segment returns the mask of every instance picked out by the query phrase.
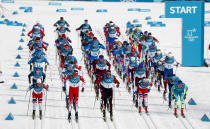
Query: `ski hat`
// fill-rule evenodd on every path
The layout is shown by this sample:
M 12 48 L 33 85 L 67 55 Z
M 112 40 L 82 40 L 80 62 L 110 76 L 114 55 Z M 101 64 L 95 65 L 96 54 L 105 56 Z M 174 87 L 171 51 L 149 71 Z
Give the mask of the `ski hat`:
M 136 51 L 134 47 L 131 49 L 131 52 L 135 52 Z
M 64 48 L 68 48 L 70 47 L 66 44 L 65 43 Z
M 37 79 L 37 84 L 38 84 L 42 83 L 41 79 Z
M 101 54 L 99 57 L 100 60 L 103 60 L 104 58 L 103 54 L 102 56 Z
M 89 21 L 86 19 L 83 21 L 86 23 Z
M 38 48 L 42 48 L 42 44 L 40 44 L 39 43 Z
M 144 31 L 144 35 L 148 35 L 148 31 Z
M 62 34 L 62 38 L 66 38 L 66 35 L 64 34 Z
M 150 31 L 148 34 L 148 36 L 151 36 L 152 35 Z
M 106 75 L 111 75 L 111 70 L 107 70 L 106 73 Z
M 167 56 L 170 58 L 173 56 L 171 52 L 169 52 Z
M 177 84 L 180 85 L 184 84 L 183 83 L 180 79 Z
M 135 61 L 135 57 L 131 57 L 131 61 Z
M 76 70 L 74 70 L 73 75 L 76 76 L 78 75 L 78 71 Z
M 155 42 L 151 42 L 153 43 L 150 45 L 155 46 Z
M 144 66 L 143 62 L 141 62 L 138 67 L 141 68 L 145 67 Z
M 34 28 L 37 29 L 39 28 L 38 25 L 35 25 Z
M 72 64 L 68 64 L 67 67 L 68 68 L 73 68 L 73 65 Z
M 39 52 L 38 51 L 36 55 L 38 55 L 36 56 L 40 58 L 42 55 L 41 51 L 40 51 Z

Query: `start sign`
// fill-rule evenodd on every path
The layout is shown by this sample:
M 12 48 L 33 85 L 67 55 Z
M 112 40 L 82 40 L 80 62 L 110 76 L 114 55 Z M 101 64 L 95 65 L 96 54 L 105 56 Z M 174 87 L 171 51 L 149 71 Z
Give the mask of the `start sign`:
M 166 18 L 182 18 L 182 66 L 203 66 L 204 64 L 204 2 L 186 2 L 182 1 L 180 2 L 166 2 L 165 5 L 165 14 Z
M 195 14 L 196 12 L 197 6 L 186 6 L 188 7 L 182 6 L 179 6 L 175 7 L 170 7 L 170 14 L 184 14 L 182 13 L 187 14 Z

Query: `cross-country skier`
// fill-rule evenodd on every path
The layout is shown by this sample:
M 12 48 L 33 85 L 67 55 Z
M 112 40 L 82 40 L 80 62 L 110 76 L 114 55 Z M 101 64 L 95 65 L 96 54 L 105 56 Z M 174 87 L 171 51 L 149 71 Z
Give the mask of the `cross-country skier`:
M 66 94 L 69 95 L 69 106 L 70 104 L 68 111 L 69 111 L 68 115 L 68 119 L 71 120 L 71 111 L 73 107 L 73 100 L 74 98 L 75 106 L 75 117 L 77 121 L 78 119 L 78 107 L 79 91 L 79 87 L 81 86 L 80 82 L 83 82 L 82 88 L 82 92 L 84 92 L 84 87 L 85 81 L 83 77 L 79 75 L 78 76 L 78 72 L 76 69 L 73 73 L 73 75 L 68 76 L 64 81 L 66 80 Z
M 42 39 L 43 39 L 44 35 L 45 36 L 44 32 L 40 29 L 38 25 L 35 25 L 31 31 L 27 34 L 29 37 L 33 39 L 33 38 L 38 37 Z
M 60 20 L 57 21 L 54 25 L 55 27 L 60 28 L 62 26 L 63 26 L 66 27 L 64 26 L 69 27 L 69 25 L 67 21 L 63 19 L 65 18 L 61 17 L 60 16 Z
M 177 83 L 173 86 L 171 90 L 173 98 L 174 100 L 175 98 L 175 103 L 174 114 L 177 118 L 178 117 L 177 112 L 178 104 L 178 100 L 180 97 L 181 107 L 181 114 L 184 118 L 185 117 L 184 112 L 184 100 L 186 99 L 187 91 L 188 93 L 188 88 L 182 81 L 178 81 L 178 83 Z
M 139 63 L 139 65 L 135 65 L 137 66 L 132 69 L 134 71 L 134 75 L 135 85 L 133 92 L 133 101 L 136 105 L 137 107 L 138 103 L 138 89 L 137 91 L 138 87 L 137 89 L 138 85 L 137 85 L 140 81 L 141 80 L 142 80 L 148 77 L 148 75 L 147 66 L 146 68 L 143 62 Z
M 39 21 L 36 21 L 36 23 L 33 27 L 33 28 L 37 25 L 44 33 L 44 28 L 40 23 Z
M 35 84 L 39 78 L 40 80 L 41 78 L 42 82 L 45 82 L 46 75 L 44 74 L 46 73 L 44 73 L 42 68 L 35 68 L 28 76 L 29 84 L 31 84 L 31 77 L 33 77 L 32 84 Z
M 88 19 L 84 20 L 84 24 L 82 24 L 78 29 L 77 27 L 76 31 L 81 30 L 80 35 L 82 38 L 82 40 L 86 31 L 92 31 L 92 29 L 90 25 L 89 23 L 88 25 L 88 20 L 86 20 Z
M 109 101 L 110 111 L 110 119 L 113 120 L 113 112 L 112 107 L 113 91 L 113 85 L 114 83 L 118 85 L 116 87 L 118 88 L 120 84 L 120 83 L 116 78 L 115 76 L 111 74 L 111 71 L 107 71 L 106 74 L 105 74 L 102 76 L 97 80 L 96 80 L 95 84 L 99 86 L 101 86 L 101 87 L 103 91 L 104 98 L 103 99 L 104 102 L 103 115 L 104 120 L 106 120 L 106 109 L 107 107 L 108 109 L 107 104 Z
M 177 83 L 179 82 L 177 81 L 180 81 L 179 77 L 177 77 L 174 73 L 174 75 L 169 77 L 168 80 L 168 84 L 169 96 L 168 94 L 169 100 L 169 106 L 168 104 L 169 108 L 171 108 L 172 95 L 171 94 L 171 88 Z
M 97 59 L 92 63 L 95 77 L 95 80 L 94 81 L 98 79 L 99 77 L 103 75 L 108 71 L 110 71 L 111 65 L 106 59 L 105 60 L 103 55 L 101 55 L 100 54 L 99 59 Z M 99 87 L 95 86 L 96 96 L 97 100 L 98 99 L 99 93 Z M 103 99 L 103 93 L 101 89 L 100 88 L 101 92 L 101 99 Z M 102 102 L 102 100 L 100 101 Z M 102 103 L 101 104 L 102 107 Z
M 179 64 L 174 58 L 174 57 L 170 51 L 165 58 L 164 63 L 165 68 L 164 71 L 164 90 L 165 88 L 163 95 L 164 99 L 167 92 L 168 78 L 169 77 L 173 76 L 173 70 L 174 64 L 177 68 Z
M 147 79 L 142 79 L 144 80 L 140 80 L 140 82 L 136 85 L 138 85 L 138 89 L 139 103 L 138 102 L 139 109 L 139 113 L 143 112 L 142 111 L 142 102 L 144 102 L 143 106 L 144 105 L 145 112 L 148 113 L 148 94 L 150 91 L 151 86 L 152 88 L 152 83 Z
M 67 38 L 70 43 L 71 43 L 71 41 L 68 36 L 65 35 L 69 35 L 67 33 L 71 31 L 66 27 L 62 26 L 61 27 L 56 29 L 58 35 L 58 39 L 59 37 L 66 38 Z
M 42 79 L 37 79 L 37 83 L 32 84 L 34 85 L 29 86 L 29 89 L 28 87 L 27 92 L 31 90 L 32 88 L 33 90 L 32 94 L 33 102 L 33 108 L 32 119 L 35 119 L 35 115 L 37 103 L 38 103 L 39 107 L 39 115 L 41 120 L 42 118 L 42 107 L 43 91 L 44 89 L 48 90 L 49 88 L 48 84 L 47 86 L 40 80 Z
M 30 71 L 32 71 L 32 65 L 34 70 L 35 67 L 36 68 L 46 68 L 44 70 L 46 73 L 47 67 L 48 64 L 49 66 L 49 63 L 46 58 L 41 54 L 43 53 L 37 53 L 37 55 L 32 58 L 31 59 L 28 63 L 29 65 L 30 63 Z

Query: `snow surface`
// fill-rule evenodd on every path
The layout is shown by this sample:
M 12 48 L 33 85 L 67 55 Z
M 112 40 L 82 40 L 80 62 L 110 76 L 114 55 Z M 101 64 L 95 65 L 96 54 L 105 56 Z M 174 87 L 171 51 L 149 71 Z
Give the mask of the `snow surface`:
M 127 92 L 125 86 L 122 81 L 119 90 L 115 88 L 114 107 L 114 123 L 109 121 L 105 123 L 102 118 L 102 114 L 99 108 L 99 101 L 97 101 L 94 109 L 95 94 L 93 90 L 93 86 L 85 69 L 83 69 L 83 75 L 88 83 L 84 93 L 80 93 L 79 104 L 79 125 L 74 122 L 70 125 L 67 120 L 67 111 L 65 108 L 65 95 L 61 91 L 61 83 L 55 58 L 55 54 L 54 41 L 56 37 L 54 31 L 55 29 L 52 25 L 62 16 L 70 23 L 71 27 L 70 37 L 73 42 L 74 54 L 79 61 L 79 65 L 84 65 L 80 48 L 80 43 L 78 34 L 74 29 L 82 24 L 84 19 L 89 19 L 89 22 L 93 28 L 94 32 L 101 42 L 104 42 L 103 30 L 102 28 L 106 22 L 112 20 L 119 26 L 123 34 L 122 39 L 127 39 L 124 33 L 127 20 L 139 19 L 141 24 L 143 24 L 143 30 L 151 31 L 154 36 L 160 41 L 159 47 L 165 52 L 173 51 L 172 52 L 180 63 L 181 61 L 181 19 L 171 19 L 163 18 L 159 19 L 159 16 L 164 14 L 164 3 L 124 3 L 80 2 L 63 2 L 62 6 L 49 6 L 47 1 L 30 1 L 16 0 L 14 4 L 2 4 L 7 10 L 3 12 L 9 20 L 16 20 L 27 24 L 26 30 L 28 32 L 38 19 L 45 28 L 45 36 L 44 40 L 50 44 L 47 54 L 50 65 L 47 72 L 47 82 L 50 86 L 50 90 L 47 95 L 47 100 L 46 113 L 42 121 L 39 120 L 33 121 L 31 117 L 32 111 L 32 103 L 30 103 L 29 110 L 29 116 L 27 116 L 29 93 L 25 97 L 28 84 L 27 77 L 29 73 L 29 67 L 27 64 L 29 57 L 27 45 L 28 38 L 24 37 L 25 43 L 19 43 L 22 27 L 16 27 L 12 26 L 0 25 L 0 65 L 4 75 L 3 77 L 6 83 L 0 85 L 0 129 L 30 129 L 34 128 L 41 129 L 64 129 L 68 128 L 77 129 L 104 129 L 109 128 L 114 129 L 155 129 L 192 129 L 210 129 L 210 123 L 205 123 L 200 120 L 205 113 L 210 117 L 210 87 L 209 89 L 210 80 L 208 76 L 210 75 L 210 69 L 206 67 L 178 67 L 176 74 L 189 86 L 189 90 L 186 102 L 187 111 L 186 112 L 187 119 L 178 118 L 173 117 L 173 110 L 168 109 L 167 102 L 163 102 L 162 91 L 160 94 L 154 86 L 149 96 L 149 105 L 150 117 L 144 115 L 140 117 L 132 102 L 132 95 Z M 166 27 L 149 27 L 144 20 L 146 16 L 151 16 L 153 21 L 161 21 L 166 24 Z M 151 12 L 140 13 L 138 12 L 127 12 L 127 8 L 138 8 L 151 9 Z M 207 57 L 207 49 L 210 30 L 207 26 L 205 29 L 205 57 Z M 25 13 L 19 10 L 19 6 L 33 6 L 33 13 Z M 14 121 L 4 121 L 10 111 L 14 116 Z M 71 11 L 70 7 L 84 7 L 86 11 Z M 191 106 L 187 104 L 189 98 L 193 98 L 197 104 L 196 106 Z M 57 13 L 56 8 L 64 8 L 69 11 L 66 13 Z M 18 104 L 12 105 L 7 104 L 12 96 Z M 96 9 L 104 9 L 108 9 L 108 13 L 96 13 Z M 18 89 L 16 90 L 10 89 L 13 83 L 17 83 Z M 13 75 L 16 71 L 20 74 L 20 78 L 14 78 Z M 16 9 L 20 13 L 17 15 L 10 15 Z M 15 59 L 18 53 L 22 56 L 21 60 Z M 22 52 L 17 50 L 20 44 L 23 48 Z M 21 67 L 14 67 L 17 61 L 20 63 Z M 206 14 L 205 20 L 210 19 L 210 14 Z M 210 4 L 206 4 L 206 10 L 210 10 Z M 44 108 L 45 99 L 42 106 Z

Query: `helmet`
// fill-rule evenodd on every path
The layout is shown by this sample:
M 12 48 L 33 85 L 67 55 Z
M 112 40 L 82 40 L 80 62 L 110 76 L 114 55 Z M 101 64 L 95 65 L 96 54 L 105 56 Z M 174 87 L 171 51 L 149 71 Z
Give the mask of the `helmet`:
M 101 54 L 99 57 L 100 60 L 103 60 L 104 58 L 103 54 L 102 56 Z
M 131 52 L 135 52 L 136 51 L 134 47 L 131 49 Z
M 78 75 L 78 71 L 76 70 L 74 70 L 73 75 L 76 76 Z

